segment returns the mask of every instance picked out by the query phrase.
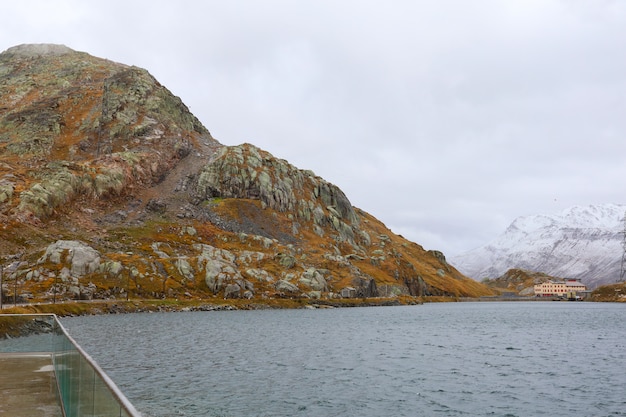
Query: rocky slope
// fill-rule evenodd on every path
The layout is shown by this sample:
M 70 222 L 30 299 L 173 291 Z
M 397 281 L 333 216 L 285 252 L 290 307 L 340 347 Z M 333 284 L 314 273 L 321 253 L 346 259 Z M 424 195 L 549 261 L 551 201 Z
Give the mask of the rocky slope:
M 562 278 L 551 276 L 541 272 L 537 272 L 520 269 L 510 269 L 500 276 L 496 278 L 483 280 L 482 282 L 486 285 L 502 293 L 512 293 L 521 296 L 534 296 L 534 285 L 542 283 L 551 280 L 562 280 Z
M 515 220 L 502 235 L 487 245 L 454 257 L 452 261 L 462 272 L 476 279 L 499 277 L 509 269 L 516 268 L 543 272 L 549 275 L 570 278 L 578 278 L 591 289 L 603 284 L 616 282 L 620 276 L 625 206 L 612 204 L 569 208 L 558 215 L 541 215 L 522 217 Z
M 619 302 L 626 303 L 626 282 L 618 282 L 620 283 L 611 284 L 602 286 L 593 291 L 590 297 L 590 301 L 605 302 Z
M 144 70 L 108 61 L 58 45 L 21 45 L 0 53 L 0 260 L 4 265 L 5 300 L 10 287 L 22 298 L 56 299 L 133 297 L 246 298 L 257 300 L 285 297 L 308 298 L 428 296 L 434 295 L 479 296 L 492 292 L 486 287 L 458 273 L 439 252 L 425 251 L 422 247 L 390 232 L 381 222 L 352 205 L 340 189 L 309 171 L 302 170 L 252 145 L 226 146 L 218 143 L 182 102 Z

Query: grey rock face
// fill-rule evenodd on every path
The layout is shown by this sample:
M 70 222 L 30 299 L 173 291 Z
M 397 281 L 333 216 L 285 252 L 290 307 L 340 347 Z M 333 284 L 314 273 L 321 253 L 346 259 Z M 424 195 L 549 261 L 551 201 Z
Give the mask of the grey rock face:
M 205 282 L 209 289 L 215 294 L 223 290 L 228 293 L 228 298 L 238 298 L 244 290 L 244 296 L 249 295 L 254 293 L 254 285 L 249 281 L 244 279 L 238 267 L 237 263 L 246 264 L 253 259 L 263 259 L 263 254 L 256 252 L 244 251 L 243 256 L 239 259 L 236 254 L 230 251 L 203 244 L 197 244 L 192 247 L 201 252 L 197 258 L 197 269 L 205 272 Z M 246 276 L 255 279 L 269 279 L 271 276 L 265 271 L 258 269 L 250 268 L 245 271 Z M 238 284 L 239 291 L 230 285 Z M 235 297 L 235 293 L 240 294 Z
M 238 284 L 234 283 L 236 284 L 231 284 L 227 285 L 224 291 L 224 298 L 240 298 L 241 292 L 241 288 Z
M 297 220 L 309 221 L 313 220 L 316 226 L 333 228 L 344 241 L 354 241 L 354 228 L 358 227 L 359 219 L 347 197 L 339 188 L 314 175 L 311 171 L 300 170 L 283 160 L 274 157 L 250 144 L 222 148 L 214 159 L 206 165 L 200 174 L 197 183 L 196 193 L 200 199 L 210 199 L 215 197 L 256 199 L 261 201 L 263 205 L 281 212 L 293 212 Z
M 175 264 L 179 273 L 188 280 L 193 280 L 194 274 L 193 268 L 192 267 L 188 261 L 189 260 L 182 258 L 180 258 L 176 260 Z
M 379 296 L 378 288 L 374 279 L 370 277 L 361 276 L 353 278 L 353 283 L 356 288 L 356 297 L 375 297 Z
M 404 279 L 404 283 L 408 289 L 410 295 L 415 296 L 425 296 L 430 295 L 428 291 L 428 287 L 421 276 L 417 276 L 413 277 L 408 277 Z
M 282 280 L 278 280 L 275 284 L 275 289 L 278 291 L 286 293 L 295 294 L 299 292 L 299 288 L 294 284 L 293 284 L 288 281 L 284 280 L 280 279 Z
M 100 264 L 100 271 L 104 272 L 113 276 L 117 276 L 121 273 L 124 268 L 122 264 L 122 263 L 115 261 L 105 261 Z
M 205 281 L 207 286 L 215 293 L 219 292 L 224 286 L 227 281 L 241 279 L 242 277 L 233 264 L 219 259 L 212 259 L 207 261 L 205 268 Z
M 245 269 L 244 273 L 248 278 L 253 279 L 257 281 L 264 282 L 272 282 L 276 279 L 273 276 L 266 271 L 262 269 L 254 268 L 250 268 L 246 270 Z
M 326 280 L 320 272 L 314 268 L 310 268 L 303 272 L 298 282 L 309 287 L 315 291 L 328 291 L 328 285 Z
M 96 271 L 100 265 L 100 255 L 96 250 L 81 242 L 75 241 L 70 241 L 61 240 L 49 245 L 39 263 L 42 263 L 48 260 L 54 263 L 65 263 L 70 264 L 70 272 L 72 276 L 81 276 Z

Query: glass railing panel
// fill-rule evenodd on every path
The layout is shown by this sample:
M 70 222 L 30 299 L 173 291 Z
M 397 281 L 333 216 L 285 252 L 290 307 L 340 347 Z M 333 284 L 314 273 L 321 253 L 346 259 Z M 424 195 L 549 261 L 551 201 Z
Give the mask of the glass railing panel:
M 124 417 L 140 417 L 138 413 L 113 382 L 67 333 L 54 315 L 0 315 L 0 352 L 22 353 L 27 352 L 44 352 L 51 355 L 58 390 L 57 397 L 66 417 L 103 417 L 107 416 Z
M 112 406 L 118 404 L 108 387 L 102 379 L 96 378 L 94 381 L 92 397 L 93 395 L 93 415 L 98 415 L 107 416 L 111 415 L 130 416 L 119 406 L 116 408 Z

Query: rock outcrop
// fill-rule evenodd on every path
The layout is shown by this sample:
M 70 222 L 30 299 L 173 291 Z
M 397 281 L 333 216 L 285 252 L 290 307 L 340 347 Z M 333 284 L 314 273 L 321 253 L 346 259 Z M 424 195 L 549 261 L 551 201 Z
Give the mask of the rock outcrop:
M 68 241 L 60 240 L 48 246 L 43 256 L 37 263 L 43 263 L 47 261 L 56 264 L 68 264 L 72 276 L 79 277 L 97 271 L 100 266 L 100 254 L 96 250 L 81 242 L 75 241 Z
M 317 234 L 322 236 L 329 225 L 336 233 L 337 240 L 354 242 L 355 232 L 359 224 L 359 219 L 345 194 L 336 186 L 315 175 L 312 171 L 299 170 L 284 160 L 280 160 L 250 144 L 244 144 L 239 146 L 223 147 L 212 161 L 204 167 L 200 174 L 197 185 L 197 194 L 201 199 L 222 198 L 240 198 L 261 200 L 263 209 L 267 207 L 283 213 L 291 213 L 294 221 L 292 230 L 298 231 L 298 221 L 313 222 Z

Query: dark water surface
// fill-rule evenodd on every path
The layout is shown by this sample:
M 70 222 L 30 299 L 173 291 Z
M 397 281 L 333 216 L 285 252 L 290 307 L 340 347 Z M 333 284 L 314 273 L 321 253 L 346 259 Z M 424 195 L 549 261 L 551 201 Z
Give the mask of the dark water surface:
M 303 310 L 238 311 L 137 314 L 67 318 L 62 320 L 72 336 L 103 368 L 144 416 L 570 416 L 626 416 L 626 304 L 547 302 L 512 302 L 504 303 L 461 303 L 427 304 L 421 306 Z

